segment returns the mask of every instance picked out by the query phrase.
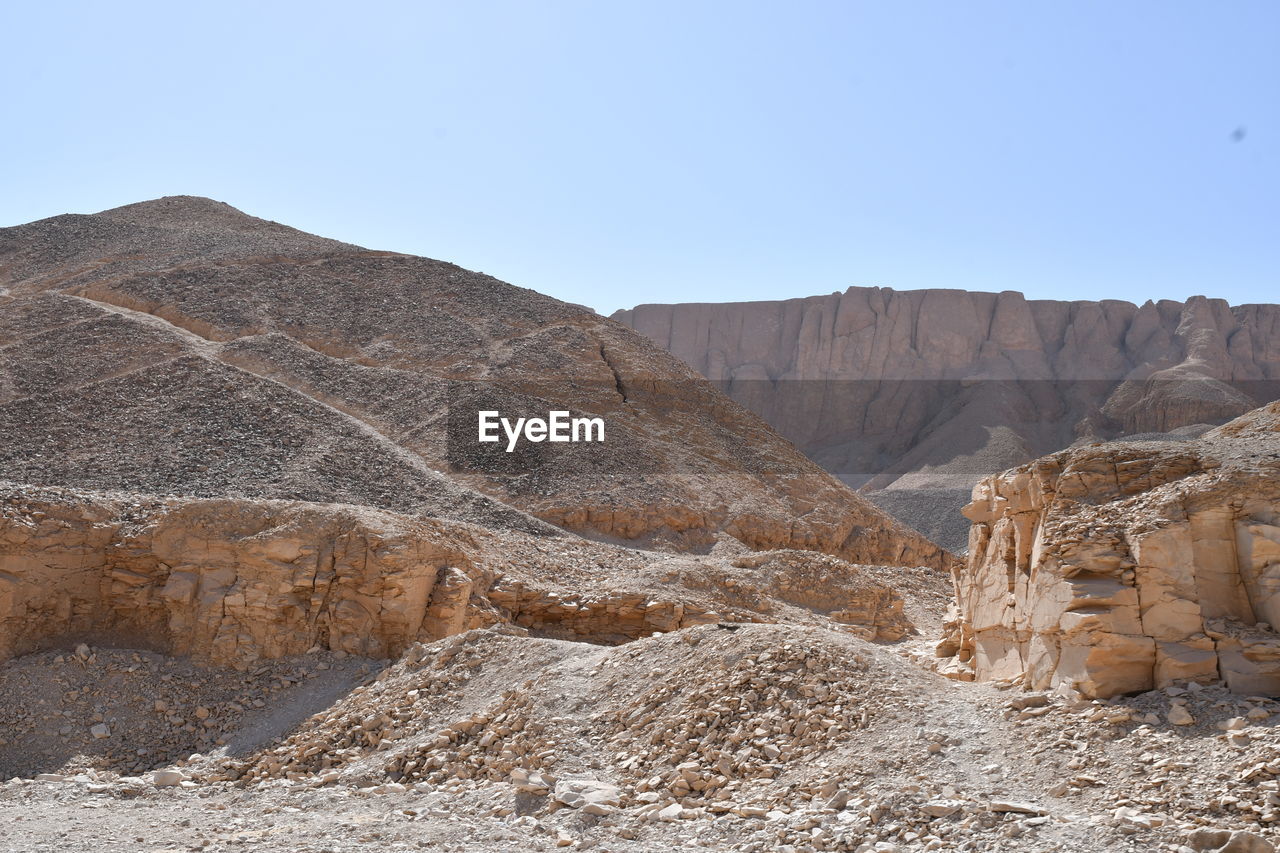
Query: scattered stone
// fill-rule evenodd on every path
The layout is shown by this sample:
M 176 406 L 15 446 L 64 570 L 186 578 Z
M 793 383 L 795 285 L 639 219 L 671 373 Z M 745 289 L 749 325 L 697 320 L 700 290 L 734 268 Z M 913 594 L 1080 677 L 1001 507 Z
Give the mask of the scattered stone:
M 1006 800 L 992 800 L 988 805 L 989 811 L 1000 813 L 1018 813 L 1036 815 L 1045 815 L 1049 813 L 1048 809 L 1032 803 Z
M 152 772 L 151 777 L 152 784 L 156 787 L 172 787 L 179 786 L 182 782 L 186 781 L 186 776 L 180 771 L 173 769 L 160 769 Z
M 935 818 L 943 818 L 948 817 L 960 811 L 965 805 L 964 801 L 952 799 L 940 799 L 927 802 L 920 808 L 924 813 Z
M 596 780 L 586 779 L 564 779 L 555 783 L 555 800 L 572 808 L 584 808 L 590 806 L 606 806 L 615 808 L 620 805 L 621 799 L 619 788 L 614 785 Z M 608 813 L 597 808 L 593 813 L 601 814 Z

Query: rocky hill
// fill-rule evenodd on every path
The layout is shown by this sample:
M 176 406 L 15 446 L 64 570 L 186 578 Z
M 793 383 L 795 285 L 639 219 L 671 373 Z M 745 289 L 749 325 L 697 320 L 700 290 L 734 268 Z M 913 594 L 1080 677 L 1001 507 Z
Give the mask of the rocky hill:
M 146 494 L 342 503 L 549 535 L 565 529 L 615 542 L 705 551 L 726 536 L 756 548 L 802 548 L 867 562 L 941 565 L 946 558 L 934 545 L 900 526 L 805 459 L 757 417 L 723 397 L 689 368 L 644 338 L 591 312 L 440 261 L 361 249 L 263 221 L 206 198 L 172 197 L 89 215 L 60 216 L 0 231 L 0 479 L 21 483 Z M 588 445 L 527 444 L 515 455 L 475 441 L 476 413 L 483 409 L 519 415 L 556 409 L 602 416 L 608 427 L 606 442 Z
M 1187 438 L 1280 396 L 1280 305 L 1233 305 L 1205 298 L 1144 303 L 1028 300 L 1017 292 L 984 293 L 949 290 L 896 291 L 885 288 L 851 288 L 843 293 L 782 301 L 717 304 L 644 305 L 612 315 L 681 358 L 763 418 L 824 467 L 950 548 L 962 549 L 968 526 L 958 511 L 977 479 L 1079 442 L 1155 433 Z

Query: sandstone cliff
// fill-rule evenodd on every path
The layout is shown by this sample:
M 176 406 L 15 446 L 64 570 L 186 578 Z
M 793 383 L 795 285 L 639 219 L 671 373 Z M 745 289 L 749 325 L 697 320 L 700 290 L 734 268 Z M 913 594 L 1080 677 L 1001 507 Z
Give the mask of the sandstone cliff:
M 1080 438 L 1105 439 L 1133 433 L 1165 433 L 1189 426 L 1220 423 L 1280 396 L 1280 305 L 1234 305 L 1202 297 L 1137 305 L 1121 301 L 1075 302 L 1028 300 L 1017 292 L 984 293 L 949 290 L 896 291 L 885 288 L 851 288 L 843 293 L 784 301 L 719 304 L 644 305 L 612 315 L 681 358 L 761 416 L 818 463 L 940 540 L 961 548 L 966 528 L 957 511 L 978 478 L 1068 446 Z
M 954 571 L 958 618 L 953 634 L 939 647 L 942 654 L 957 654 L 955 674 L 971 673 L 980 679 L 1013 679 L 1038 690 L 1065 683 L 1095 697 L 1137 692 L 1186 680 L 1225 680 L 1233 690 L 1247 694 L 1280 695 L 1280 503 L 1280 403 L 1272 403 L 1189 442 L 1122 442 L 1074 448 L 980 481 L 963 513 L 972 521 L 967 565 Z
M 358 248 L 260 220 L 208 199 L 174 197 L 84 216 L 71 214 L 0 231 L 0 478 L 30 484 L 208 498 L 300 500 L 353 505 L 553 536 L 570 531 L 640 546 L 706 551 L 725 535 L 757 548 L 801 548 L 874 563 L 944 565 L 947 555 L 845 488 L 682 363 L 643 337 L 592 312 L 438 261 Z M 564 409 L 606 418 L 609 440 L 593 446 L 534 445 L 513 457 L 466 445 L 481 407 L 521 413 Z

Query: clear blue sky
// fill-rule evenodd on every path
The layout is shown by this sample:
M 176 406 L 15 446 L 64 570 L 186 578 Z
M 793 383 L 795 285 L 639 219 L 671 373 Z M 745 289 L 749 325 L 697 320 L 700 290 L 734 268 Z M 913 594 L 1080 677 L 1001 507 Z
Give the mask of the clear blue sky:
M 153 3 L 64 3 L 5 3 L 0 13 L 5 99 L 0 143 L 0 226 L 175 194 L 211 195 L 250 213 L 351 242 L 445 259 L 606 312 L 644 302 L 772 299 L 828 292 L 852 285 L 1017 289 L 1039 298 L 1182 298 L 1197 292 L 1238 302 L 1280 300 L 1280 2 L 695 2 Z

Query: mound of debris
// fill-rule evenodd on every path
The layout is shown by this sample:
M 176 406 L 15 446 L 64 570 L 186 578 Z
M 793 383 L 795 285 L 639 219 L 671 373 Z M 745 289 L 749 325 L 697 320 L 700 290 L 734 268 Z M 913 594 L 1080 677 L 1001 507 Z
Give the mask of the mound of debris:
M 409 650 L 403 660 L 383 672 L 376 683 L 359 689 L 319 717 L 311 720 L 281 746 L 240 767 L 227 778 L 303 778 L 319 774 L 319 782 L 373 773 L 383 781 L 442 783 L 451 779 L 516 780 L 530 790 L 562 773 L 562 765 L 604 767 L 638 796 L 653 790 L 683 800 L 688 808 L 724 804 L 752 780 L 773 778 L 834 746 L 867 726 L 883 700 L 876 695 L 877 676 L 860 641 L 830 631 L 723 623 L 703 626 L 610 649 L 521 637 L 514 629 L 478 630 Z M 538 672 L 510 686 L 516 673 Z

